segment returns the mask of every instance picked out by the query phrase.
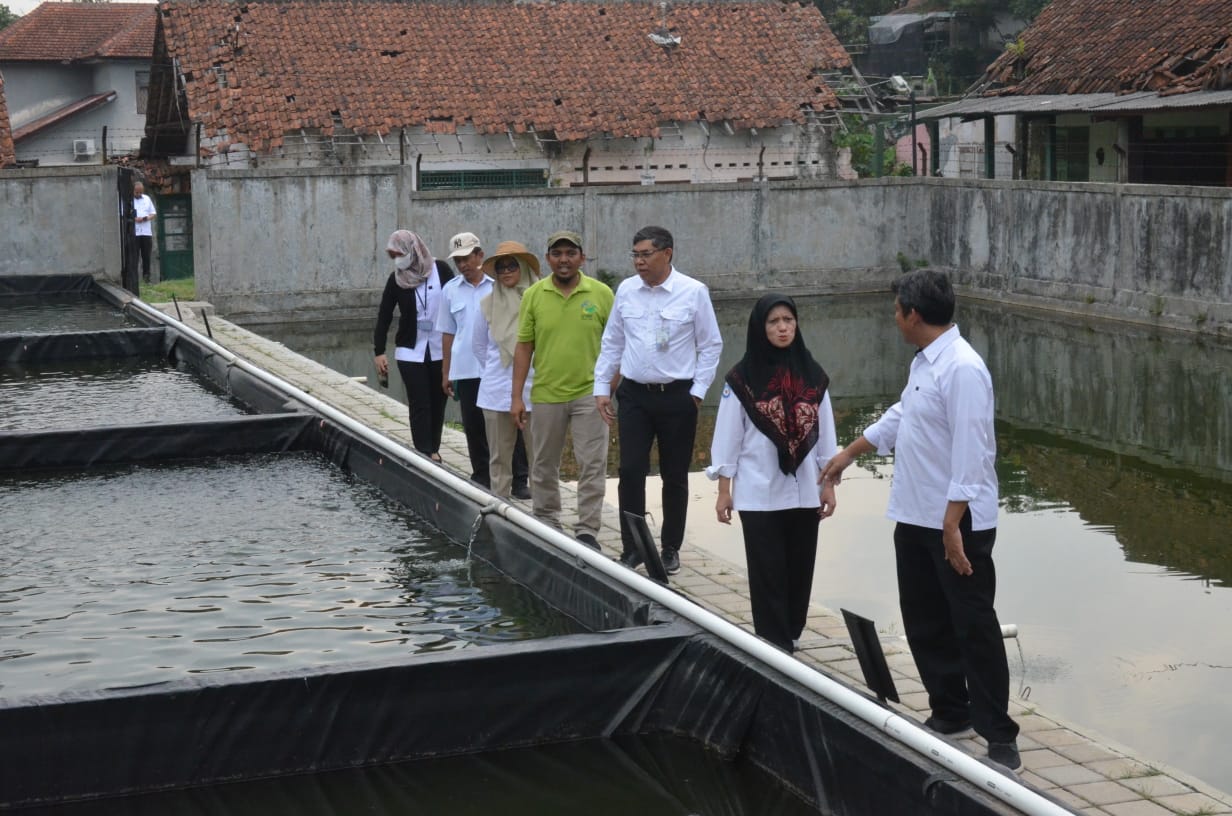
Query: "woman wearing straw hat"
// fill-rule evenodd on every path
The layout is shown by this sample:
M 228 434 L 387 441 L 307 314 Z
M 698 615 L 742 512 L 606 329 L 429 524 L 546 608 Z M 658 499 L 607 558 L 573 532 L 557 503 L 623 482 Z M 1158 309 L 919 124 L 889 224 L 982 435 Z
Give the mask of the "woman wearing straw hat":
M 497 496 L 509 497 L 512 483 L 520 476 L 521 484 L 514 487 L 514 498 L 530 498 L 525 482 L 527 469 L 526 451 L 529 429 L 520 432 L 511 417 L 512 368 L 517 339 L 519 309 L 523 292 L 540 277 L 539 261 L 522 243 L 506 240 L 498 245 L 494 253 L 485 259 L 481 269 L 497 282 L 491 293 L 479 303 L 483 320 L 477 321 L 473 334 L 474 353 L 481 366 L 480 386 L 476 403 L 483 410 L 490 455 L 490 488 Z M 528 376 L 522 400 L 529 406 L 532 377 Z

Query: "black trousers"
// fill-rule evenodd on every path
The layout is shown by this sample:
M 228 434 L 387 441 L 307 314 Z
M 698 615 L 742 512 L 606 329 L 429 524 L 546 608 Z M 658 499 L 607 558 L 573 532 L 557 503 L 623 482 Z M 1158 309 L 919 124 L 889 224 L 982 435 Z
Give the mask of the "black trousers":
M 454 390 L 459 400 L 463 429 L 466 437 L 471 470 L 470 480 L 484 487 L 490 487 L 490 468 L 489 449 L 483 411 L 476 404 L 481 378 L 454 380 Z
M 697 406 L 688 391 L 690 384 L 685 381 L 669 385 L 666 390 L 653 390 L 625 379 L 619 387 L 617 411 L 620 454 L 618 498 L 620 511 L 645 516 L 646 481 L 650 468 L 650 449 L 657 440 L 662 490 L 661 546 L 665 550 L 679 550 L 683 541 L 688 503 L 688 470 L 692 455 L 698 417 Z M 622 546 L 625 552 L 635 552 L 631 532 L 621 515 Z
M 974 574 L 960 577 L 945 560 L 941 530 L 898 523 L 894 535 L 901 612 L 908 643 L 929 697 L 932 713 L 941 718 L 954 721 L 970 720 L 975 730 L 988 741 L 1007 742 L 1015 740 L 1019 727 L 1008 715 L 1009 676 L 1005 646 L 994 605 L 996 578 L 992 555 L 997 530 L 971 532 L 969 510 L 960 524 L 966 554 Z
M 398 368 L 404 384 L 409 408 L 410 428 L 414 447 L 419 452 L 430 455 L 438 453 L 441 441 L 447 397 L 442 388 L 442 360 L 431 361 L 429 351 L 422 363 L 398 360 Z
M 789 652 L 793 651 L 793 642 L 801 636 L 807 619 L 816 555 L 820 519 L 816 507 L 773 511 L 740 511 L 739 516 L 743 532 L 755 634 Z
M 140 264 L 142 280 L 145 282 L 150 282 L 152 273 L 152 252 L 153 236 L 139 235 L 136 238 Z

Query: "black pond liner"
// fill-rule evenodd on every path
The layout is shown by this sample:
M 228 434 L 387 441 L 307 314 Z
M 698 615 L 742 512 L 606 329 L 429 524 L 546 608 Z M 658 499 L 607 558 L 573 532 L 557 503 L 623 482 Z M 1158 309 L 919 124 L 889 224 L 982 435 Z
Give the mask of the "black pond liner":
M 147 686 L 0 699 L 0 809 L 90 800 L 507 749 L 632 735 L 685 738 L 725 757 L 743 756 L 826 814 L 1009 814 L 1017 810 L 888 738 L 865 722 L 651 600 L 493 513 L 487 516 L 474 541 L 473 554 L 583 624 L 590 632 L 451 652 L 290 671 L 249 671 L 239 675 L 194 677 Z M 316 451 L 341 469 L 368 481 L 456 540 L 467 541 L 482 508 L 429 475 L 403 463 L 167 326 L 39 338 L 0 336 L 0 359 L 20 363 L 46 362 L 85 352 L 96 357 L 159 353 L 214 383 L 261 414 L 213 421 L 28 433 L 0 432 L 0 472 L 170 460 L 253 452 Z M 99 287 L 100 297 L 114 297 L 115 290 Z

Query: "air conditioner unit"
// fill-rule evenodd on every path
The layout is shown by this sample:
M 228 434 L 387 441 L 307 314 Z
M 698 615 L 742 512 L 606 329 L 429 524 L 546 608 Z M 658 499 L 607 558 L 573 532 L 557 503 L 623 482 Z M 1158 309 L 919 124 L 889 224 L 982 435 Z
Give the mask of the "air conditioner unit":
M 93 139 L 75 139 L 73 142 L 73 155 L 76 157 L 89 157 L 95 155 L 95 143 Z

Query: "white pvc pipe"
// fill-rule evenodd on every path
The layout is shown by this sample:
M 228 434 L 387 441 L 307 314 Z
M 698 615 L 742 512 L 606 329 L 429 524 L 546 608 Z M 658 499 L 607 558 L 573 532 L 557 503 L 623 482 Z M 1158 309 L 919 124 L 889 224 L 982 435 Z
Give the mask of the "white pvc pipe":
M 588 547 L 421 456 L 411 455 L 408 449 L 282 379 L 245 361 L 185 324 L 172 322 L 170 317 L 134 297 L 131 304 L 207 348 L 258 379 L 282 391 L 390 455 L 454 489 L 483 508 L 480 512 L 498 514 L 513 524 L 568 553 L 573 558 L 649 598 L 820 695 L 902 743 L 1029 816 L 1072 816 L 1072 812 L 1036 793 L 1013 778 L 982 763 L 946 741 L 941 740 L 915 723 L 811 668 L 782 651 L 684 597 Z

